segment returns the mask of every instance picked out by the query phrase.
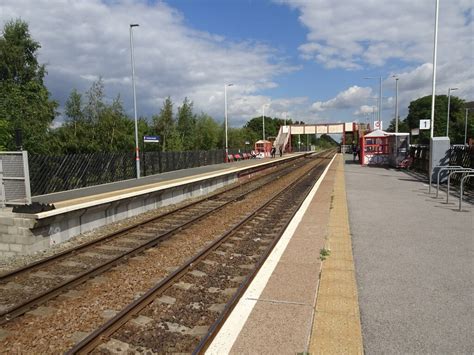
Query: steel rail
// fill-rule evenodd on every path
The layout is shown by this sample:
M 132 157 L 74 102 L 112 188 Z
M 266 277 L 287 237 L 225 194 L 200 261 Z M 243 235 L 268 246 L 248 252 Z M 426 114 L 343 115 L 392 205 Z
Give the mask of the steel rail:
M 316 180 L 307 190 L 299 204 L 285 224 L 280 235 L 275 238 L 268 249 L 260 259 L 255 268 L 251 273 L 239 287 L 231 299 L 226 305 L 223 311 L 211 326 L 207 334 L 203 337 L 198 345 L 191 354 L 193 355 L 202 354 L 209 346 L 243 295 L 273 250 L 291 221 L 302 205 L 316 182 Z
M 156 298 L 170 287 L 199 261 L 210 253 L 236 232 L 239 228 L 258 216 L 263 210 L 276 201 L 282 196 L 289 193 L 289 189 L 283 189 L 269 200 L 223 234 L 201 251 L 187 261 L 180 267 L 170 274 L 139 298 L 128 305 L 114 317 L 110 319 L 65 353 L 69 355 L 76 354 L 87 354 L 95 348 L 101 343 L 103 338 L 109 337 L 135 315 L 155 300 Z M 305 173 L 290 185 L 294 186 L 298 183 L 303 183 L 309 174 Z M 268 250 L 264 255 L 266 256 L 257 263 L 259 269 L 263 262 L 269 254 Z M 302 202 L 301 202 L 292 214 L 289 220 L 294 216 Z M 246 278 L 249 283 L 258 270 L 252 273 L 252 278 Z M 318 169 L 323 162 L 320 162 L 317 166 L 313 167 L 312 170 Z M 211 327 L 213 333 L 217 326 L 215 322 Z M 239 289 L 246 289 L 248 284 L 245 286 L 240 285 Z M 271 250 L 276 243 L 275 240 L 271 245 Z M 307 189 L 305 196 L 309 193 L 310 188 Z M 277 240 L 282 236 L 280 235 L 275 238 Z M 233 296 L 232 301 L 234 305 L 235 300 Z M 230 310 L 230 305 L 225 307 Z M 311 188 L 314 184 L 308 184 Z M 284 225 L 288 226 L 289 221 Z
M 150 240 L 107 261 L 53 287 L 21 303 L 3 311 L 0 315 L 0 325 L 7 323 L 10 320 L 23 314 L 32 308 L 48 300 L 57 296 L 67 290 L 84 282 L 89 279 L 98 275 L 119 264 L 124 260 L 154 246 L 168 238 L 195 222 L 217 211 L 234 202 L 239 200 L 244 196 L 264 187 L 265 183 L 250 190 L 238 195 L 216 207 L 210 209 L 165 232 Z M 213 195 L 157 217 L 151 218 L 142 223 L 138 223 L 131 227 L 124 228 L 127 232 L 134 228 L 139 230 L 143 225 L 157 220 L 170 215 L 176 212 L 180 212 L 189 207 L 210 200 L 215 197 L 240 188 L 248 183 L 257 181 L 255 179 L 236 186 L 228 190 Z M 69 255 L 75 255 L 80 249 L 81 251 L 87 246 L 99 245 L 93 241 L 80 246 L 78 249 L 74 249 L 61 253 L 57 259 L 53 257 L 48 258 L 47 264 L 62 260 Z M 102 243 L 106 239 L 111 239 L 119 235 L 123 235 L 122 230 L 110 234 L 99 239 Z M 22 271 L 27 272 L 38 266 L 42 267 L 47 266 L 40 262 L 35 264 L 30 265 L 30 268 L 23 268 Z M 280 173 L 286 169 L 286 167 L 274 173 L 276 174 Z M 19 273 L 15 271 L 15 276 Z M 261 179 L 269 176 L 267 175 Z
M 48 265 L 49 263 L 58 261 L 94 245 L 111 240 L 112 239 L 118 237 L 127 232 L 148 223 L 155 222 L 174 213 L 180 212 L 187 208 L 189 208 L 206 201 L 214 199 L 217 196 L 239 189 L 248 184 L 257 181 L 255 180 L 249 180 L 223 191 L 213 193 L 203 198 L 159 215 L 148 218 L 140 222 L 137 222 L 122 228 L 114 232 L 110 232 L 103 236 L 75 247 L 56 254 L 34 262 L 6 273 L 0 274 L 0 283 L 5 282 L 6 279 L 16 276 L 35 267 L 43 267 Z M 260 178 L 268 177 L 266 175 Z M 288 161 L 293 163 L 293 160 Z M 297 157 L 300 159 L 303 157 Z

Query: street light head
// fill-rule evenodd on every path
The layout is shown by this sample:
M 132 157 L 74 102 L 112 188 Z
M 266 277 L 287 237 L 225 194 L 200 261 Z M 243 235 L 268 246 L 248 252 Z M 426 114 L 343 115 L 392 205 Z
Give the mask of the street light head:
M 458 88 L 456 87 L 454 88 L 450 88 L 451 91 L 458 90 Z
M 228 84 L 225 85 L 229 87 L 231 86 L 234 86 L 234 84 L 232 83 Z
M 137 27 L 140 25 L 138 24 L 130 24 L 130 27 Z

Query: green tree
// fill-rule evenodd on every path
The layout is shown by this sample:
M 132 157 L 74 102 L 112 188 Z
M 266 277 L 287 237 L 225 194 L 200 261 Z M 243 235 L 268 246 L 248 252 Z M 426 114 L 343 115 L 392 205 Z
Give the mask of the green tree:
M 65 115 L 69 118 L 74 130 L 74 136 L 77 136 L 77 126 L 84 123 L 84 116 L 82 99 L 82 95 L 74 88 L 70 95 L 65 104 Z
M 13 137 L 14 129 L 21 129 L 23 133 L 23 147 L 29 151 L 45 153 L 49 150 L 49 128 L 56 114 L 57 103 L 50 99 L 50 95 L 43 82 L 44 77 L 46 73 L 44 65 L 38 64 L 37 55 L 40 44 L 31 37 L 27 23 L 21 20 L 6 22 L 0 41 L 0 120 L 7 121 L 7 134 L 2 134 L 0 144 L 7 149 L 15 149 L 15 143 Z
M 431 109 L 432 97 L 430 95 L 418 99 L 411 102 L 409 106 L 409 112 L 406 121 L 410 130 L 414 128 L 419 128 L 419 121 L 423 119 L 431 119 Z M 435 101 L 434 128 L 434 136 L 446 136 L 447 108 L 448 99 L 446 95 L 437 95 Z M 465 104 L 463 100 L 451 95 L 450 110 L 450 125 L 449 136 L 453 138 L 460 135 L 458 122 L 463 121 L 463 108 Z M 419 143 L 425 144 L 429 143 L 430 130 L 421 130 L 418 139 Z M 452 143 L 454 143 L 454 139 L 452 139 Z
M 398 132 L 403 133 L 409 133 L 410 131 L 408 124 L 406 120 L 400 120 L 399 118 L 398 127 Z M 389 132 L 395 132 L 396 125 L 395 118 L 391 120 L 389 126 L 386 131 Z
M 8 121 L 1 119 L 0 120 L 0 151 L 3 151 L 7 149 L 6 144 L 6 143 L 10 138 L 8 133 L 9 131 L 8 125 Z
M 277 118 L 273 118 L 265 116 L 265 138 L 267 139 L 271 137 L 275 138 L 277 135 L 281 126 L 284 124 L 284 120 Z M 244 125 L 244 127 L 252 131 L 260 137 L 261 140 L 263 133 L 263 116 L 253 118 Z M 291 120 L 287 120 L 287 124 L 291 124 Z
M 196 118 L 193 142 L 194 140 L 194 149 L 199 150 L 212 150 L 217 148 L 219 144 L 220 136 L 220 128 L 213 118 L 206 114 L 202 113 Z
M 173 116 L 173 104 L 169 96 L 164 102 L 159 115 L 154 115 L 152 118 L 155 132 L 161 136 L 162 146 L 163 151 L 182 150 L 182 146 L 181 139 L 177 131 L 176 126 L 175 120 Z
M 186 98 L 185 98 L 182 105 L 178 109 L 177 126 L 177 130 L 181 140 L 182 144 L 184 150 L 192 150 L 194 147 L 195 131 L 196 119 L 193 113 L 193 103 Z
M 51 142 L 55 153 L 87 153 L 101 151 L 109 152 L 122 151 L 133 151 L 135 146 L 134 123 L 124 112 L 123 106 L 119 94 L 109 105 L 105 101 L 105 94 L 103 82 L 100 78 L 98 81 L 92 83 L 91 87 L 85 94 L 86 100 L 83 104 L 83 95 L 74 89 L 67 100 L 65 106 L 66 119 L 63 125 L 53 131 Z M 146 121 L 139 120 L 139 137 L 150 130 Z

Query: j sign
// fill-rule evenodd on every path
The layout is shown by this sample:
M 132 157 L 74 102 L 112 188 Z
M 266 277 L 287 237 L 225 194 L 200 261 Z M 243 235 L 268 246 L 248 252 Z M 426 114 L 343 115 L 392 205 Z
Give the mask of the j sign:
M 160 141 L 160 136 L 144 136 L 143 139 L 144 142 L 148 142 L 159 143 Z

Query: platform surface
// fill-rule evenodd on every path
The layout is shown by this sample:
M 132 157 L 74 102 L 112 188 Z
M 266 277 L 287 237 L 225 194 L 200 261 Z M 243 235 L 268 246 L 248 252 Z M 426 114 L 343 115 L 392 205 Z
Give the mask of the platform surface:
M 348 204 L 358 287 L 364 346 L 366 354 L 472 354 L 474 350 L 473 324 L 474 284 L 474 205 L 463 203 L 464 212 L 457 212 L 458 200 L 452 195 L 450 205 L 444 204 L 446 193 L 440 193 L 440 199 L 436 200 L 434 192 L 429 196 L 427 184 L 413 178 L 404 172 L 390 169 L 363 167 L 353 163 L 347 154 L 345 168 Z
M 457 200 L 452 196 L 453 205 L 445 205 L 428 194 L 428 185 L 400 170 L 364 167 L 352 163 L 352 156 L 347 155 L 341 159 L 346 189 L 341 189 L 338 167 L 334 164 L 329 170 L 319 189 L 312 198 L 290 239 L 278 258 L 270 256 L 268 263 L 274 266 L 261 294 L 254 291 L 257 287 L 253 283 L 209 349 L 208 354 L 228 353 L 235 354 L 294 354 L 308 352 L 312 354 L 427 354 L 470 354 L 474 352 L 473 334 L 474 206 L 464 202 L 463 212 L 457 212 Z M 332 249 L 326 261 L 320 262 L 320 249 L 329 244 Z M 250 305 L 249 315 L 244 314 Z

